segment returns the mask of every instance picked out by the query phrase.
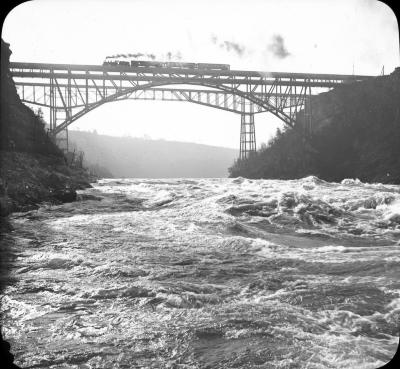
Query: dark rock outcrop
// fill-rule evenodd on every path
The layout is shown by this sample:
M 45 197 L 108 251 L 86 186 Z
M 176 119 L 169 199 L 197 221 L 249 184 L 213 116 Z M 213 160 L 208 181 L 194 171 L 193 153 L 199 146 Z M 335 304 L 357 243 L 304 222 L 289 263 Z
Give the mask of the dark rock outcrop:
M 3 339 L 2 334 L 0 329 L 0 359 L 1 367 L 5 369 L 20 369 L 20 367 L 19 367 L 13 363 L 14 361 L 14 356 L 10 351 L 11 346 L 8 342 Z
M 94 180 L 85 169 L 66 165 L 66 160 L 61 150 L 52 142 L 45 129 L 45 123 L 40 115 L 36 114 L 22 103 L 18 95 L 9 71 L 9 58 L 11 54 L 8 44 L 1 40 L 1 95 L 0 102 L 1 106 L 0 143 L 0 215 L 4 216 L 14 211 L 24 211 L 37 208 L 41 202 L 59 203 L 64 202 L 70 202 L 76 200 L 76 190 L 90 187 L 89 182 Z
M 75 168 L 68 166 L 61 150 L 52 142 L 44 128 L 44 120 L 21 102 L 9 71 L 9 59 L 11 52 L 8 44 L 1 39 L 1 52 L 0 141 L 0 236 L 10 230 L 5 226 L 9 224 L 4 216 L 16 211 L 25 211 L 37 208 L 44 201 L 52 203 L 70 202 L 76 200 L 77 195 L 76 190 L 90 186 L 89 181 L 93 180 L 84 168 Z M 10 350 L 10 344 L 3 339 L 0 326 L 0 368 L 20 368 L 13 363 L 14 358 Z M 11 254 L 0 241 L 0 268 L 0 287 L 1 293 L 7 280 L 8 270 L 5 256 Z

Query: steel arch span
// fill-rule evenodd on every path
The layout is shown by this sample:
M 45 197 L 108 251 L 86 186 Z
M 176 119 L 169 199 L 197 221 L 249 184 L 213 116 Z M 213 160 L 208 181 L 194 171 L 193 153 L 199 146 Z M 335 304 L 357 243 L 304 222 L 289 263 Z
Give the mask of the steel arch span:
M 180 101 L 186 101 L 224 110 L 240 114 L 253 114 L 263 112 L 270 112 L 275 115 L 286 123 L 292 125 L 289 121 L 290 116 L 283 111 L 279 111 L 270 101 L 260 102 L 258 96 L 249 96 L 241 91 L 208 85 L 198 85 L 204 87 L 214 88 L 217 90 L 211 90 L 168 88 L 158 88 L 156 87 L 168 85 L 151 84 L 129 88 L 108 96 L 86 106 L 83 106 L 80 111 L 72 115 L 62 123 L 54 128 L 53 133 L 55 136 L 79 118 L 96 108 L 106 103 L 116 101 L 128 99 L 143 100 Z M 298 100 L 304 95 L 291 95 L 291 100 L 286 103 L 289 108 L 289 102 L 293 108 L 298 104 Z M 31 100 L 23 100 L 23 102 L 34 104 Z M 282 96 L 274 96 L 274 99 L 282 99 Z
M 240 150 L 240 158 L 245 158 L 256 150 L 256 144 L 254 124 L 254 114 L 262 112 L 270 112 L 282 120 L 286 125 L 293 127 L 297 115 L 302 111 L 306 129 L 311 130 L 312 122 L 311 95 L 341 84 L 372 78 L 372 76 L 263 72 L 224 70 L 205 70 L 182 68 L 114 66 L 52 64 L 11 62 L 9 68 L 23 102 L 49 108 L 50 116 L 50 135 L 60 137 L 62 132 L 67 133 L 68 126 L 81 117 L 105 103 L 127 99 L 174 101 L 186 101 L 241 114 Z

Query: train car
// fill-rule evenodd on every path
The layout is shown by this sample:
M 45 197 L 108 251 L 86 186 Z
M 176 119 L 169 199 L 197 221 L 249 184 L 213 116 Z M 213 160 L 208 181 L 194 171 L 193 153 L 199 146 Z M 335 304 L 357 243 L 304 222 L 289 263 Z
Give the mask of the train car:
M 132 67 L 136 67 L 145 66 L 141 64 L 145 62 L 141 61 L 135 60 L 131 60 L 130 65 Z
M 178 62 L 165 62 L 165 67 L 170 68 L 184 68 L 184 63 Z
M 182 63 L 182 67 L 185 68 L 192 69 L 196 69 L 196 63 Z
M 156 61 L 148 61 L 147 63 L 146 61 L 146 66 L 151 67 L 155 67 L 160 68 L 164 67 L 164 63 Z
M 230 70 L 230 65 L 226 64 L 204 63 L 178 62 L 171 62 L 149 61 L 140 60 L 122 61 L 109 61 L 105 60 L 103 64 L 105 66 L 117 66 L 115 65 L 124 66 L 130 66 L 134 68 L 140 67 L 153 68 L 171 68 L 188 69 L 211 70 Z
M 206 70 L 230 70 L 230 65 L 226 64 L 222 64 L 206 63 L 197 63 L 197 69 Z
M 190 69 L 195 69 L 197 68 L 197 64 L 196 63 L 184 62 L 165 62 L 164 65 L 165 67 L 169 68 L 173 68 Z
M 156 61 L 147 61 L 133 60 L 130 62 L 130 66 L 133 67 L 147 67 L 156 68 L 160 68 L 164 67 L 164 63 Z
M 103 66 L 117 66 L 119 64 L 118 61 L 104 61 L 103 64 Z
M 155 68 L 153 67 L 162 68 L 181 68 L 192 69 L 196 69 L 196 63 L 171 62 L 149 61 L 133 60 L 130 62 L 131 67 L 146 67 Z

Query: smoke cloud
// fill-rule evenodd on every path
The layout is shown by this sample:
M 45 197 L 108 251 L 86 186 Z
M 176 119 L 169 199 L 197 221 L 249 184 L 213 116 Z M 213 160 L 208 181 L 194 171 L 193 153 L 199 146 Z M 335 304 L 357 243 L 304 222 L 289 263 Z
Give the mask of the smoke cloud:
M 274 56 L 280 59 L 284 59 L 290 55 L 289 51 L 286 48 L 284 42 L 284 38 L 280 35 L 274 35 L 272 38 L 272 43 L 268 46 L 268 50 L 273 53 Z
M 234 52 L 240 57 L 242 57 L 247 50 L 246 50 L 245 46 L 235 42 L 229 41 L 224 40 L 224 41 L 219 42 L 217 36 L 212 34 L 211 39 L 212 43 L 219 46 L 220 48 L 225 50 L 229 52 L 233 51 Z
M 125 58 L 139 58 L 143 57 L 148 58 L 152 60 L 154 60 L 158 57 L 154 54 L 152 53 L 144 53 L 138 52 L 138 53 L 118 54 L 117 54 L 106 56 L 106 59 Z M 182 58 L 181 54 L 179 51 L 175 53 L 171 53 L 170 51 L 166 53 L 166 58 L 169 60 L 181 60 Z M 161 58 L 159 59 L 163 59 L 165 58 Z
M 221 48 L 225 48 L 228 52 L 232 50 L 239 56 L 243 56 L 245 49 L 245 47 L 237 43 L 229 41 L 224 41 L 222 45 L 221 43 L 220 46 Z
M 138 52 L 140 53 L 133 53 L 135 54 L 130 53 L 126 54 L 116 54 L 105 57 L 108 59 L 109 58 L 136 58 L 146 56 L 152 59 L 155 59 L 155 55 L 153 54 L 146 54 L 142 53 Z
M 181 60 L 182 58 L 181 54 L 178 50 L 178 52 L 174 54 L 170 51 L 166 53 L 166 57 L 169 61 L 172 60 Z

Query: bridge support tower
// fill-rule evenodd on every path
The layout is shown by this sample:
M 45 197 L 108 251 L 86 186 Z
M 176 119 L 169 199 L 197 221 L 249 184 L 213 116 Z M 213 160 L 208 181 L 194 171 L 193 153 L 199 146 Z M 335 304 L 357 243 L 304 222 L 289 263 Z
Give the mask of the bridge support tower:
M 50 110 L 50 131 L 54 130 L 57 126 L 65 121 L 68 117 L 68 111 L 63 108 L 59 108 L 51 107 Z M 64 152 L 64 154 L 68 152 L 69 145 L 68 140 L 68 127 L 64 129 L 56 135 L 52 135 L 54 143 Z
M 304 137 L 305 139 L 309 139 L 311 137 L 313 129 L 312 122 L 312 100 L 311 87 L 307 87 L 306 89 L 304 101 L 303 115 L 304 123 Z
M 255 132 L 254 117 L 254 113 L 242 113 L 241 116 L 240 144 L 240 149 L 239 158 L 244 159 L 248 158 L 251 154 L 256 151 L 256 141 Z
M 72 115 L 72 109 L 71 88 L 70 77 L 68 80 L 68 86 L 64 90 L 64 94 L 56 79 L 50 78 L 49 92 L 50 110 L 50 132 L 53 132 L 57 127 L 57 126 L 70 119 Z M 52 136 L 55 144 L 66 154 L 68 151 L 69 146 L 68 139 L 68 127 L 64 129 L 56 135 Z M 61 108 L 59 104 L 61 100 L 62 106 Z

